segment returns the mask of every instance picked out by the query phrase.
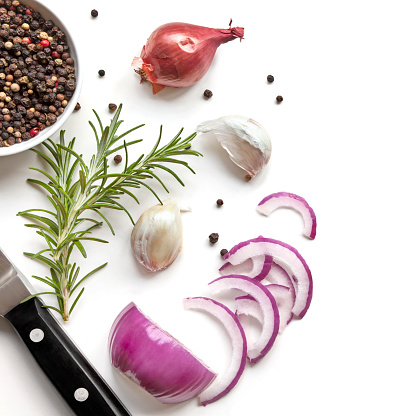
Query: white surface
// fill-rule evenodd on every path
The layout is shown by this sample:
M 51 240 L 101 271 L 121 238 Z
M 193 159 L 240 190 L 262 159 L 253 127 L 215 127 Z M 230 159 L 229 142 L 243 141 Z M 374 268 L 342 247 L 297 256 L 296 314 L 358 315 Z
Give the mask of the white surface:
M 97 234 L 110 240 L 109 245 L 89 244 L 89 260 L 81 262 L 84 273 L 107 259 L 110 265 L 87 281 L 85 293 L 65 329 L 124 402 L 133 415 L 235 415 L 269 414 L 271 409 L 285 416 L 316 415 L 413 415 L 415 362 L 414 317 L 415 274 L 414 269 L 414 154 L 411 145 L 415 137 L 416 84 L 414 2 L 408 1 L 275 1 L 273 11 L 269 1 L 210 1 L 201 12 L 194 1 L 160 1 L 154 5 L 141 2 L 80 1 L 70 2 L 44 1 L 75 28 L 85 69 L 80 111 L 73 114 L 65 125 L 68 139 L 77 136 L 77 150 L 87 156 L 93 151 L 94 139 L 87 120 L 93 120 L 93 108 L 109 122 L 108 102 L 123 103 L 124 129 L 146 122 L 136 135 L 145 139 L 136 149 L 138 153 L 151 148 L 163 122 L 165 143 L 182 126 L 189 135 L 199 122 L 228 114 L 248 115 L 263 125 L 272 137 L 274 149 L 268 167 L 251 182 L 244 182 L 244 173 L 230 161 L 223 150 L 208 136 L 200 136 L 192 146 L 204 154 L 204 158 L 189 160 L 197 175 L 178 169 L 187 187 L 169 181 L 172 196 L 194 210 L 183 215 L 185 248 L 170 268 L 158 274 L 146 274 L 133 259 L 129 245 L 131 226 L 126 216 L 109 213 L 117 232 L 115 238 L 104 228 Z M 296 247 L 308 262 L 314 278 L 314 298 L 305 319 L 290 324 L 267 357 L 254 366 L 248 366 L 235 389 L 218 402 L 201 409 L 195 400 L 173 406 L 162 405 L 111 369 L 107 352 L 107 337 L 113 319 L 130 300 L 219 372 L 225 368 L 231 350 L 226 334 L 210 316 L 183 310 L 183 297 L 210 295 L 207 283 L 218 276 L 219 250 L 260 234 L 280 239 Z M 226 27 L 231 16 L 235 25 L 246 27 L 245 39 L 220 46 L 208 74 L 196 85 L 183 90 L 168 89 L 153 97 L 149 85 L 141 84 L 129 65 L 155 27 L 170 21 L 183 21 L 213 27 Z M 22 256 L 22 251 L 39 249 L 43 243 L 33 230 L 24 227 L 25 220 L 15 215 L 18 211 L 46 205 L 42 193 L 24 181 L 34 173 L 27 168 L 42 165 L 34 153 L 27 152 L 0 159 L 0 245 L 26 275 L 47 273 L 43 266 Z M 9 416 L 38 415 L 70 415 L 6 320 L 0 318 L 0 414 Z M 269 192 L 288 191 L 303 196 L 316 212 L 318 224 L 315 242 L 302 237 L 302 217 L 289 210 L 277 211 L 267 218 L 256 212 L 257 203 Z M 127 203 L 135 218 L 156 202 L 147 191 L 141 191 L 142 206 Z M 220 233 L 220 241 L 211 248 L 207 236 L 214 231 Z M 208 102 L 201 95 L 207 87 L 215 93 Z M 100 11 L 97 20 L 89 16 L 93 7 Z M 214 201 L 222 197 L 225 205 L 218 210 Z M 273 74 L 276 82 L 268 85 L 266 75 Z M 279 106 L 274 101 L 279 93 L 285 98 Z M 104 79 L 97 76 L 98 69 L 107 70 Z

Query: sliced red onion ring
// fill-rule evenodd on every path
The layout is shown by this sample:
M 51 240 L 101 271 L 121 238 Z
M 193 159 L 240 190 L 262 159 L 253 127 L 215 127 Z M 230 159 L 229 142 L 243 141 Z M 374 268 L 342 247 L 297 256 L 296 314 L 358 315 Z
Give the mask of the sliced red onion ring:
M 109 347 L 111 363 L 117 370 L 146 390 L 162 403 L 178 403 L 189 399 L 200 394 L 217 376 L 200 360 L 196 357 L 178 341 L 160 328 L 139 310 L 136 305 L 132 302 L 119 314 L 112 326 L 109 337 Z
M 232 248 L 224 257 L 228 262 L 227 270 L 231 270 L 230 265 L 235 266 L 241 264 L 251 257 L 252 261 L 258 256 L 271 256 L 274 262 L 283 268 L 290 277 L 296 290 L 296 298 L 292 313 L 301 319 L 306 314 L 311 302 L 313 290 L 313 284 L 311 272 L 306 262 L 297 250 L 293 247 L 287 244 L 277 240 L 260 236 L 257 238 L 241 242 Z
M 279 333 L 282 333 L 284 329 L 291 320 L 292 318 L 292 310 L 295 299 L 289 287 L 276 284 L 270 284 L 265 286 L 267 287 L 275 298 L 277 303 L 280 318 Z M 236 304 L 237 314 L 243 314 L 251 316 L 258 320 L 263 325 L 263 315 L 262 315 L 259 303 L 250 295 L 243 296 L 236 297 Z
M 227 275 L 218 278 L 209 283 L 215 294 L 225 290 L 234 289 L 240 290 L 250 295 L 259 303 L 263 317 L 263 324 L 260 336 L 254 345 L 248 349 L 247 355 L 250 361 L 254 363 L 258 361 L 267 354 L 273 345 L 279 330 L 279 315 L 276 300 L 267 288 L 262 284 L 246 276 L 240 275 Z
M 199 396 L 201 403 L 204 406 L 213 402 L 224 396 L 236 385 L 242 374 L 245 367 L 247 354 L 247 340 L 243 329 L 235 314 L 226 306 L 212 299 L 204 297 L 184 298 L 184 307 L 187 309 L 198 309 L 203 310 L 217 317 L 222 323 L 230 336 L 232 343 L 232 354 L 229 366 L 222 376 L 216 378 L 216 380 L 205 390 Z
M 303 233 L 307 238 L 314 239 L 316 235 L 316 226 L 317 228 L 316 216 L 313 210 L 309 205 L 304 198 L 294 194 L 285 192 L 277 192 L 279 193 L 274 193 L 264 198 L 257 206 L 257 211 L 266 216 L 268 216 L 275 210 L 281 207 L 292 208 L 300 213 L 304 222 L 304 228 Z
M 273 260 L 270 256 L 259 255 L 254 258 L 250 258 L 241 263 L 242 264 L 234 265 L 228 262 L 224 263 L 219 270 L 221 275 L 234 274 L 239 274 L 248 276 L 260 281 L 263 276 L 267 274 L 269 269 L 268 266 L 270 266 L 269 262 Z

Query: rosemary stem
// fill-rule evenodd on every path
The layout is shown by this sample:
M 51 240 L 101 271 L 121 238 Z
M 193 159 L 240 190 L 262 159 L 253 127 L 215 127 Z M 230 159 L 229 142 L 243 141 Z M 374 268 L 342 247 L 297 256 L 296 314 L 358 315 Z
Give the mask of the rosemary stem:
M 63 319 L 64 321 L 68 321 L 69 319 L 69 294 L 67 284 L 64 288 L 63 298 Z
M 196 133 L 184 139 L 180 139 L 181 130 L 167 145 L 160 148 L 161 131 L 155 145 L 147 156 L 142 155 L 129 165 L 127 147 L 142 140 L 125 141 L 123 137 L 142 126 L 138 126 L 118 136 L 115 133 L 122 122 L 119 118 L 122 105 L 120 105 L 109 126 L 104 128 L 98 115 L 94 110 L 102 133 L 99 138 L 99 130 L 90 122 L 96 138 L 97 150 L 88 163 L 84 162 L 83 157 L 74 150 L 75 137 L 66 145 L 63 131 L 61 131 L 60 142 L 56 144 L 50 138 L 43 143 L 50 156 L 38 150 L 37 152 L 56 174 L 56 178 L 41 169 L 37 169 L 47 178 L 43 181 L 34 181 L 50 194 L 48 198 L 52 206 L 52 211 L 41 209 L 22 212 L 18 215 L 24 215 L 41 224 L 32 224 L 45 239 L 49 249 L 26 254 L 43 262 L 50 268 L 51 277 L 41 280 L 52 287 L 57 296 L 59 310 L 64 320 L 68 320 L 74 307 L 83 293 L 82 289 L 71 306 L 70 298 L 84 279 L 102 268 L 105 264 L 88 273 L 77 281 L 80 270 L 70 258 L 74 248 L 78 249 L 82 256 L 86 257 L 86 249 L 83 244 L 85 240 L 101 242 L 107 241 L 87 235 L 101 222 L 84 215 L 87 211 L 98 213 L 114 234 L 114 230 L 105 215 L 101 213 L 101 209 L 123 210 L 133 222 L 133 218 L 119 200 L 124 193 L 139 202 L 135 194 L 136 190 L 145 187 L 152 192 L 157 199 L 161 201 L 151 186 L 143 183 L 144 179 L 155 179 L 167 190 L 161 179 L 152 171 L 157 168 L 169 173 L 182 185 L 184 184 L 173 170 L 162 166 L 166 162 L 184 165 L 194 172 L 187 164 L 177 159 L 175 155 L 190 155 L 201 156 L 198 152 L 188 150 L 187 146 L 194 137 Z M 124 148 L 126 153 L 126 166 L 121 174 L 108 173 L 108 156 L 114 152 Z M 117 146 L 116 141 L 123 139 L 123 145 Z M 41 215 L 33 214 L 33 211 L 42 211 Z M 43 255 L 50 250 L 50 257 Z M 88 226 L 84 226 L 86 220 L 90 222 Z

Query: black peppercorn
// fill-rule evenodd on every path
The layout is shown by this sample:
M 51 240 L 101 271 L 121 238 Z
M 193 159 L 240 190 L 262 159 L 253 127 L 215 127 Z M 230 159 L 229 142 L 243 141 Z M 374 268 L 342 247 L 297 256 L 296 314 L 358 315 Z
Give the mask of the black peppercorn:
M 77 111 L 81 109 L 81 105 L 78 103 L 77 103 L 74 109 L 76 111 Z
M 46 20 L 44 24 L 46 30 L 50 30 L 54 27 L 54 23 L 50 20 Z
M 115 163 L 119 164 L 119 162 L 120 164 L 122 160 L 122 156 L 120 155 L 116 155 L 114 158 Z
M 105 75 L 105 71 L 101 69 L 101 70 L 98 71 L 99 76 L 102 77 Z
M 283 101 L 283 97 L 279 95 L 279 96 L 276 97 L 277 104 L 278 102 L 279 104 Z
M 39 30 L 40 25 L 38 21 L 37 20 L 33 20 L 30 24 L 30 29 L 33 29 L 31 30 L 36 31 L 38 28 Z
M 212 91 L 208 89 L 207 88 L 204 92 L 204 97 L 208 99 L 212 97 L 213 95 Z
M 274 82 L 274 76 L 272 75 L 268 75 L 267 77 L 267 81 L 270 83 Z
M 219 207 L 223 205 L 224 203 L 222 199 L 218 199 L 216 202 Z
M 55 123 L 57 118 L 55 114 L 48 114 L 46 118 L 47 118 L 46 124 L 49 125 L 51 125 Z
M 94 19 L 95 18 L 98 16 L 98 11 L 94 9 L 92 10 L 91 11 L 91 15 Z
M 33 14 L 32 15 L 33 19 L 38 20 L 40 20 L 42 17 L 40 13 L 36 11 L 35 11 L 31 13 Z
M 29 108 L 31 104 L 31 100 L 27 97 L 23 98 L 22 97 L 21 103 L 25 108 Z
M 70 79 L 65 82 L 65 89 L 70 91 L 74 91 L 76 87 L 76 82 L 72 79 Z
M 17 0 L 0 0 L 0 92 L 6 94 L 2 99 L 0 111 L 0 139 L 4 147 L 27 140 L 35 136 L 34 130 L 40 131 L 54 123 L 63 112 L 76 88 L 76 77 L 74 65 L 74 61 L 71 57 L 71 51 L 67 43 L 65 33 L 50 20 L 45 20 L 40 13 L 32 10 Z M 58 99 L 57 94 L 61 94 L 62 98 Z M 28 111 L 31 107 L 35 111 Z
M 227 255 L 228 251 L 227 249 L 221 249 L 220 254 L 223 258 L 225 255 L 226 253 Z
M 218 240 L 219 238 L 219 234 L 217 233 L 211 233 L 209 236 L 209 240 L 211 244 L 215 244 Z
M 108 106 L 110 111 L 115 111 L 117 109 L 117 105 L 113 103 L 110 103 Z

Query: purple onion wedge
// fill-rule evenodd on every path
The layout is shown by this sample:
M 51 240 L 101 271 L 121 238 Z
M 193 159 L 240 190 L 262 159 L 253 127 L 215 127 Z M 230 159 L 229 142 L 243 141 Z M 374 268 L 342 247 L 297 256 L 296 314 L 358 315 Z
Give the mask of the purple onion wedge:
M 232 354 L 229 365 L 226 371 L 220 376 L 206 389 L 199 396 L 201 404 L 204 406 L 214 402 L 226 395 L 237 383 L 241 376 L 245 367 L 247 354 L 247 343 L 244 331 L 239 321 L 234 313 L 226 306 L 212 299 L 203 297 L 184 298 L 184 307 L 187 309 L 198 309 L 206 311 L 220 320 L 230 336 L 232 343 Z
M 304 198 L 294 194 L 285 192 L 278 192 L 267 196 L 257 205 L 257 211 L 266 216 L 269 216 L 272 212 L 281 207 L 292 208 L 301 214 L 304 222 L 304 227 L 303 234 L 310 239 L 314 239 L 316 235 L 316 226 L 317 228 L 316 216 L 313 210 L 309 205 Z
M 263 323 L 261 333 L 258 339 L 252 347 L 248 349 L 247 356 L 252 363 L 256 362 L 266 355 L 273 345 L 279 330 L 279 314 L 277 304 L 275 299 L 268 289 L 261 283 L 246 276 L 240 275 L 227 275 L 218 278 L 209 283 L 212 291 L 216 293 L 231 289 L 238 289 L 253 297 L 259 303 L 263 317 Z
M 224 257 L 228 261 L 226 270 L 232 271 L 232 267 L 240 264 L 244 262 L 249 258 L 253 259 L 259 256 L 272 256 L 273 262 L 282 267 L 290 277 L 296 290 L 296 300 L 292 311 L 295 316 L 302 318 L 306 313 L 311 303 L 313 288 L 312 274 L 306 262 L 297 250 L 290 245 L 274 239 L 258 236 L 260 237 L 241 242 L 232 248 Z
M 138 309 L 136 305 L 132 302 L 123 309 L 114 322 L 109 335 L 109 347 L 111 363 L 117 370 L 140 386 L 162 403 L 178 403 L 199 395 L 217 376 L 200 360 L 178 341 L 159 327 Z

